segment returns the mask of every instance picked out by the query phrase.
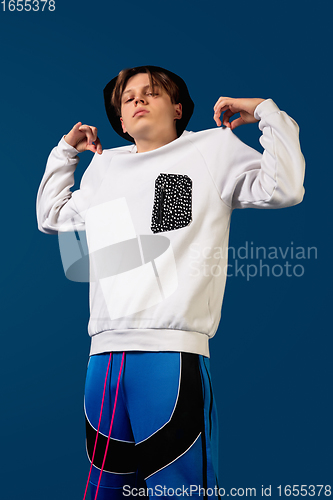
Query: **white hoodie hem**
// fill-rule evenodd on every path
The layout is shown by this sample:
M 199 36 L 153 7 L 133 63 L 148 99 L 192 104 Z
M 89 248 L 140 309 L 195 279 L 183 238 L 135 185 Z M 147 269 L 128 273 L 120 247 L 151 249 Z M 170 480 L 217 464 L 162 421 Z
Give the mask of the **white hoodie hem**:
M 91 343 L 90 355 L 100 354 L 104 352 L 127 351 L 160 351 L 183 352 L 189 352 L 209 357 L 209 337 L 205 334 L 197 332 L 171 329 L 126 329 L 122 330 L 107 330 L 92 336 Z

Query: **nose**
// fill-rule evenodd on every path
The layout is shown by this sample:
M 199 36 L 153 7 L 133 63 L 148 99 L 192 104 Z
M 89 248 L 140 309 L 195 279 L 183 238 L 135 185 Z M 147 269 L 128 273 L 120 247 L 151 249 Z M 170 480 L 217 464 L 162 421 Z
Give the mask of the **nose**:
M 145 96 L 142 94 L 138 95 L 137 95 L 134 100 L 136 105 L 139 103 L 141 103 L 145 104 L 146 102 Z

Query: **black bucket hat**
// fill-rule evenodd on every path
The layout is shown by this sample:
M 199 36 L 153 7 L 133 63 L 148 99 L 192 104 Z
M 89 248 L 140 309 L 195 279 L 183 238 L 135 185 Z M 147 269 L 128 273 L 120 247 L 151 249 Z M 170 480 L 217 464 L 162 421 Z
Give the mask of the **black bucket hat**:
M 177 121 L 176 126 L 178 138 L 183 133 L 193 113 L 194 108 L 194 104 L 189 94 L 186 84 L 182 78 L 170 71 L 160 67 L 154 66 L 141 66 L 133 68 L 139 73 L 146 73 L 146 67 L 152 72 L 155 71 L 163 72 L 170 77 L 179 89 L 179 101 L 182 105 L 182 118 Z M 110 81 L 104 88 L 104 99 L 107 116 L 114 130 L 123 138 L 131 142 L 135 142 L 133 138 L 128 133 L 124 133 L 121 126 L 120 117 L 118 116 L 114 107 L 111 103 L 111 98 L 118 76 L 118 75 Z

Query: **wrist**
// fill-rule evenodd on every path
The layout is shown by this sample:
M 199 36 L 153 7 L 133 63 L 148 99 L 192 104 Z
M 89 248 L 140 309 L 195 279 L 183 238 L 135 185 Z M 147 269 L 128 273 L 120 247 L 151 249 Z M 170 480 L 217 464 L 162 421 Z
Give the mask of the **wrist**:
M 258 104 L 255 110 L 254 115 L 257 120 L 261 120 L 262 117 L 272 113 L 280 112 L 279 108 L 276 104 L 271 98 L 268 98 L 264 100 L 259 104 Z
M 64 135 L 63 138 L 65 142 L 69 145 L 74 148 L 76 148 L 76 144 L 77 146 L 76 142 L 75 144 L 72 143 L 74 142 L 69 139 L 68 138 L 68 134 L 66 135 Z

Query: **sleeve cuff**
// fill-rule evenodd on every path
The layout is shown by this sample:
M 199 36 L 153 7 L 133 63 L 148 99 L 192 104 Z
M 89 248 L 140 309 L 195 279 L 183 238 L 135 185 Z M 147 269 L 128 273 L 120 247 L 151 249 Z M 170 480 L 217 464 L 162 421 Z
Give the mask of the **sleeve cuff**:
M 258 120 L 269 114 L 277 112 L 281 112 L 279 108 L 272 99 L 269 98 L 260 103 L 256 108 L 254 112 L 254 117 Z
M 66 136 L 63 136 L 59 142 L 58 145 L 59 151 L 65 156 L 69 158 L 73 158 L 77 156 L 79 153 L 79 151 L 75 148 L 67 143 L 64 138 Z

